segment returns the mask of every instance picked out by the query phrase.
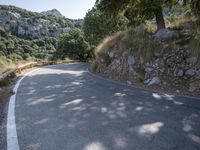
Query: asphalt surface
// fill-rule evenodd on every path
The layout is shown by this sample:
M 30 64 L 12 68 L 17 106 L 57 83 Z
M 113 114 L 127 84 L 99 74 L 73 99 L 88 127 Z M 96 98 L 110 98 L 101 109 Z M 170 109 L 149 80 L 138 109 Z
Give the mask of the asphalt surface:
M 200 100 L 193 98 L 169 95 L 132 87 L 120 84 L 97 77 L 88 73 L 87 68 L 90 66 L 87 64 L 66 64 L 62 65 L 56 65 L 43 67 L 24 78 L 19 87 L 16 97 L 15 112 L 17 132 L 20 150 L 200 150 Z

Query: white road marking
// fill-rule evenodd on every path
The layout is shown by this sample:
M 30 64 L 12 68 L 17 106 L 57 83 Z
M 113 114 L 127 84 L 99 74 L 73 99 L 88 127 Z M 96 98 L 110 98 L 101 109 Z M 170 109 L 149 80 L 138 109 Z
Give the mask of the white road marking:
M 15 121 L 15 101 L 18 88 L 21 82 L 25 77 L 33 72 L 37 71 L 38 70 L 40 69 L 36 69 L 34 70 L 33 70 L 27 73 L 19 80 L 18 81 L 15 86 L 13 90 L 14 94 L 10 98 L 8 109 L 7 122 L 7 150 L 19 150 L 19 146 L 18 141 L 17 133 Z

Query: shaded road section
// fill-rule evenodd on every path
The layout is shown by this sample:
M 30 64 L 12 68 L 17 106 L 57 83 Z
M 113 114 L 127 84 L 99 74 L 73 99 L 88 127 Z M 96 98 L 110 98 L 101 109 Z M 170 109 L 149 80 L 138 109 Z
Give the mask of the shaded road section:
M 200 99 L 169 95 L 136 88 L 123 85 L 109 81 L 94 76 L 86 72 L 89 64 L 69 64 L 49 66 L 43 67 L 27 76 L 20 84 L 16 97 L 16 125 L 20 150 L 112 150 L 200 150 Z

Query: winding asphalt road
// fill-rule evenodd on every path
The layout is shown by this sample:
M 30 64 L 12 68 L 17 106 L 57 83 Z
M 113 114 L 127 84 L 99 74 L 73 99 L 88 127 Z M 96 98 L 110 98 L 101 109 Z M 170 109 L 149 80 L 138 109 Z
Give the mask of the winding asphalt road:
M 89 64 L 67 64 L 42 67 L 26 76 L 21 82 L 16 93 L 15 112 L 15 118 L 17 134 L 17 138 L 20 150 L 200 150 L 200 100 L 193 98 L 177 96 L 154 92 L 143 89 L 128 86 L 100 78 L 91 74 L 87 70 Z

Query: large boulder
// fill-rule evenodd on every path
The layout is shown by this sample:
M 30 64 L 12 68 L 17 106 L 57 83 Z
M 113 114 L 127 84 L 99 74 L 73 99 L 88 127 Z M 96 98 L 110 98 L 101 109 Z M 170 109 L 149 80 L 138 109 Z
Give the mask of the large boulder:
M 174 38 L 178 38 L 179 36 L 180 35 L 176 32 L 170 29 L 161 29 L 158 31 L 157 32 L 155 35 L 155 38 L 160 41 L 166 41 Z

